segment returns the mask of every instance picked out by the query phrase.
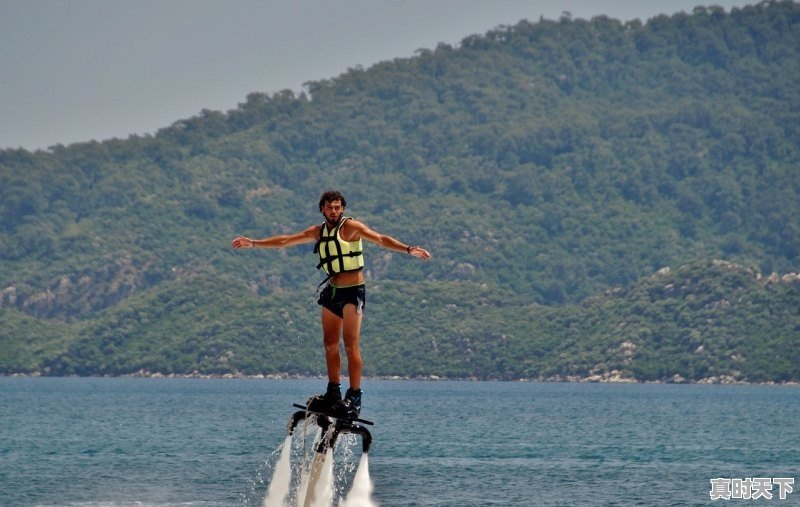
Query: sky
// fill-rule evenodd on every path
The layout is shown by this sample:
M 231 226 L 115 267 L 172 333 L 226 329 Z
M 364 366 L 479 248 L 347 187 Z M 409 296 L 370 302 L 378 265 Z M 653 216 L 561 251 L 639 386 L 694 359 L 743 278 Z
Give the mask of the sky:
M 440 43 L 455 45 L 469 35 L 483 34 L 499 26 L 515 24 L 521 20 L 557 19 L 566 13 L 585 20 L 601 14 L 621 21 L 646 20 L 660 14 L 691 13 L 696 5 L 717 5 L 729 10 L 751 4 L 757 0 L 387 0 L 0 0 L 0 148 L 46 149 L 51 146 L 153 133 L 207 109 L 225 112 L 236 108 L 252 92 L 274 93 L 286 89 L 301 92 L 305 82 L 334 78 L 357 66 L 368 68 L 377 62 L 414 56 L 419 49 L 433 49 Z

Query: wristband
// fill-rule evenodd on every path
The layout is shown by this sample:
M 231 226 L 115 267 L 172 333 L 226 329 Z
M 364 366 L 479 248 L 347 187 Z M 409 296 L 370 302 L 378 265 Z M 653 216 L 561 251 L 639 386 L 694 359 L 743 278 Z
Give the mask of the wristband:
M 412 247 L 413 246 L 408 246 L 407 249 L 407 253 L 410 254 Z

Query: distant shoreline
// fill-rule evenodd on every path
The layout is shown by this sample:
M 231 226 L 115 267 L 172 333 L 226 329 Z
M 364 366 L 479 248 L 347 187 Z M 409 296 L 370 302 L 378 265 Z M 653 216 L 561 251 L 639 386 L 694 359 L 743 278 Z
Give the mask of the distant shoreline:
M 633 378 L 614 375 L 591 375 L 586 377 L 576 376 L 556 376 L 541 378 L 526 378 L 510 379 L 490 378 L 482 379 L 475 377 L 452 378 L 435 375 L 407 376 L 389 375 L 385 376 L 364 377 L 365 380 L 418 381 L 462 381 L 485 382 L 519 382 L 542 383 L 605 383 L 648 384 L 723 385 L 755 385 L 800 386 L 800 381 L 793 380 L 782 382 L 753 382 L 745 380 L 737 380 L 731 377 L 725 376 L 705 378 L 698 380 L 685 379 L 677 375 L 671 380 L 640 380 Z M 278 374 L 238 374 L 234 373 L 216 374 L 207 374 L 196 372 L 189 374 L 165 374 L 157 372 L 140 371 L 135 373 L 119 375 L 85 375 L 51 376 L 42 374 L 38 372 L 30 373 L 2 373 L 0 377 L 23 378 L 142 378 L 165 379 L 228 379 L 251 380 L 302 380 L 325 379 L 325 376 L 299 375 L 282 373 Z

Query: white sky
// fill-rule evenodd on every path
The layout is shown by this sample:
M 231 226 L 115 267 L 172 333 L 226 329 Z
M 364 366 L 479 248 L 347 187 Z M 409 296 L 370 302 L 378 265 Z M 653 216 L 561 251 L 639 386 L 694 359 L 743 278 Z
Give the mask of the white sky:
M 661 13 L 691 12 L 696 5 L 718 5 L 729 9 L 757 2 L 751 0 L 418 0 L 0 0 L 0 148 L 44 149 L 48 146 L 150 133 L 207 109 L 225 111 L 236 108 L 252 92 L 273 93 L 287 88 L 299 92 L 304 82 L 333 78 L 360 64 L 366 68 L 380 61 L 410 57 L 420 48 L 434 48 L 441 42 L 455 45 L 466 36 L 484 33 L 500 25 L 514 25 L 520 20 L 558 19 L 566 10 L 575 18 L 589 19 L 599 14 L 626 21 L 637 18 L 644 21 Z

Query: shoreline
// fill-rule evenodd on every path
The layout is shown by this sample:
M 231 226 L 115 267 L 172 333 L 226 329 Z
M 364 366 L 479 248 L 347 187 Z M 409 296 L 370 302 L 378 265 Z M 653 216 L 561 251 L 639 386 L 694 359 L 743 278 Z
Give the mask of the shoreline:
M 617 374 L 580 376 L 574 375 L 510 379 L 467 377 L 452 378 L 435 375 L 405 376 L 394 375 L 362 377 L 366 380 L 415 381 L 461 381 L 484 382 L 578 383 L 659 384 L 706 385 L 754 385 L 777 386 L 800 386 L 800 381 L 791 380 L 782 382 L 769 381 L 763 382 L 753 382 L 745 380 L 738 380 L 732 377 L 723 375 L 696 380 L 686 379 L 678 375 L 668 380 L 640 380 L 630 377 L 623 377 Z M 209 374 L 197 372 L 183 374 L 141 371 L 133 373 L 116 375 L 79 375 L 53 376 L 45 375 L 40 372 L 26 373 L 0 373 L 0 377 L 21 378 L 142 378 L 165 379 L 206 379 L 271 380 L 325 380 L 325 375 L 304 375 L 283 373 L 273 374 L 245 374 L 237 373 Z M 348 379 L 344 375 L 343 380 Z

